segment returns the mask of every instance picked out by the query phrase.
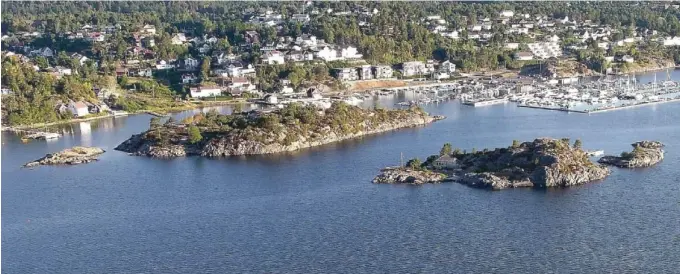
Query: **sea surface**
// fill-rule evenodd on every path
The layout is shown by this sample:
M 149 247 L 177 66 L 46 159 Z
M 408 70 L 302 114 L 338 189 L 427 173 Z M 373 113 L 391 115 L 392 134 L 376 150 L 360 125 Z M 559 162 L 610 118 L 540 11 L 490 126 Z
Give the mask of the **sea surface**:
M 131 156 L 112 149 L 132 135 L 148 128 L 150 115 L 137 115 L 59 126 L 65 137 L 54 141 L 33 141 L 23 144 L 17 135 L 2 132 L 2 273 L 471 273 L 680 273 L 680 103 L 668 103 L 594 114 L 579 114 L 516 107 L 513 103 L 475 108 L 452 101 L 424 106 L 426 111 L 449 118 L 427 126 L 394 131 L 291 153 L 264 156 L 220 158 L 216 159 L 193 157 L 163 160 Z M 453 183 L 423 186 L 375 185 L 369 182 L 383 167 L 398 164 L 401 156 L 425 158 L 438 152 L 444 142 L 465 150 L 510 146 L 514 139 L 528 141 L 540 137 L 582 139 L 585 149 L 600 149 L 612 154 L 632 150 L 631 143 L 640 140 L 658 140 L 666 144 L 666 159 L 655 167 L 632 170 L 616 169 L 603 181 L 566 189 L 485 191 Z M 99 146 L 108 151 L 97 162 L 75 166 L 44 166 L 32 169 L 20 168 L 24 163 L 74 145 Z M 378 104 L 386 107 L 418 95 L 381 96 Z M 197 111 L 175 114 L 179 120 Z M 219 107 L 220 112 L 229 113 L 230 107 Z

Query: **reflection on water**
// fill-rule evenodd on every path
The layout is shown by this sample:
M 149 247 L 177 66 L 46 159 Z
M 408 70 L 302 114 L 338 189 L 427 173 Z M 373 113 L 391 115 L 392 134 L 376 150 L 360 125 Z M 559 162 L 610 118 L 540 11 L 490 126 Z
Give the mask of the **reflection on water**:
M 80 122 L 79 125 L 79 132 L 81 136 L 81 141 L 83 146 L 90 146 L 92 145 L 92 141 L 91 126 L 90 122 Z

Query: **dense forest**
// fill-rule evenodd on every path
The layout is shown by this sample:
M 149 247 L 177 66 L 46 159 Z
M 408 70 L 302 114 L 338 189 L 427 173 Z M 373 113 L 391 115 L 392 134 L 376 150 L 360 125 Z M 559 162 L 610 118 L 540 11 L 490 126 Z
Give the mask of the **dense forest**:
M 672 35 L 680 34 L 679 10 L 666 8 L 660 3 L 612 2 L 533 2 L 471 3 L 434 2 L 314 2 L 313 7 L 323 13 L 312 17 L 310 24 L 288 22 L 278 31 L 272 27 L 247 24 L 247 20 L 265 10 L 279 11 L 284 17 L 302 12 L 305 2 L 75 2 L 52 3 L 31 2 L 9 2 L 2 6 L 2 33 L 25 31 L 39 31 L 49 33 L 34 43 L 72 52 L 79 47 L 88 47 L 65 41 L 58 33 L 78 30 L 84 25 L 111 25 L 120 24 L 123 31 L 133 32 L 143 24 L 154 24 L 160 33 L 156 48 L 159 58 L 172 58 L 189 54 L 188 48 L 170 44 L 169 39 L 172 33 L 184 32 L 191 36 L 212 35 L 225 39 L 220 41 L 221 48 L 230 49 L 244 41 L 244 31 L 257 29 L 263 43 L 273 42 L 280 36 L 298 36 L 304 33 L 314 34 L 330 43 L 356 45 L 369 62 L 391 64 L 418 59 L 422 60 L 431 58 L 459 60 L 465 66 L 492 67 L 505 57 L 500 49 L 503 41 L 521 38 L 507 36 L 501 29 L 495 30 L 496 36 L 488 47 L 480 48 L 468 41 L 455 41 L 430 33 L 420 20 L 427 15 L 441 15 L 453 28 L 464 27 L 486 17 L 496 18 L 500 11 L 507 10 L 534 15 L 545 15 L 557 18 L 567 17 L 577 20 L 590 20 L 613 26 L 632 26 L 655 30 Z M 359 6 L 366 10 L 378 9 L 377 15 L 368 17 L 358 16 L 329 16 L 323 12 L 329 9 L 336 11 L 354 11 Z M 113 40 L 110 47 L 120 53 L 126 42 L 124 35 L 120 32 Z M 103 57 L 104 49 L 93 45 L 88 49 L 96 56 Z

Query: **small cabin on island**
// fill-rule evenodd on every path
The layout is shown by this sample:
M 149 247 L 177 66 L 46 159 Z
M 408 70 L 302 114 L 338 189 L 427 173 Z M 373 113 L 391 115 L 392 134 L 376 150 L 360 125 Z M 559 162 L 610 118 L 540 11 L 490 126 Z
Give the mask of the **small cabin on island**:
M 432 162 L 433 167 L 437 169 L 452 169 L 457 167 L 458 166 L 457 159 L 452 157 L 448 155 L 444 155 Z

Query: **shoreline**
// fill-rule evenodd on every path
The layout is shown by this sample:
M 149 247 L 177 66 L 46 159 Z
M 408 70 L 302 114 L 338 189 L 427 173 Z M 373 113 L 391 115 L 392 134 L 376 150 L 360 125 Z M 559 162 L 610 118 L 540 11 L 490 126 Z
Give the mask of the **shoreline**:
M 241 100 L 239 101 L 207 101 L 189 102 L 195 105 L 192 106 L 179 107 L 151 110 L 141 110 L 133 112 L 126 112 L 126 114 L 110 114 L 85 118 L 81 118 L 45 123 L 40 123 L 25 125 L 15 125 L 17 126 L 2 125 L 0 131 L 16 132 L 17 131 L 26 131 L 43 127 L 84 122 L 107 118 L 113 118 L 123 116 L 127 116 L 145 114 L 158 117 L 167 117 L 172 113 L 217 106 L 232 105 L 247 103 L 251 103 L 246 101 Z

